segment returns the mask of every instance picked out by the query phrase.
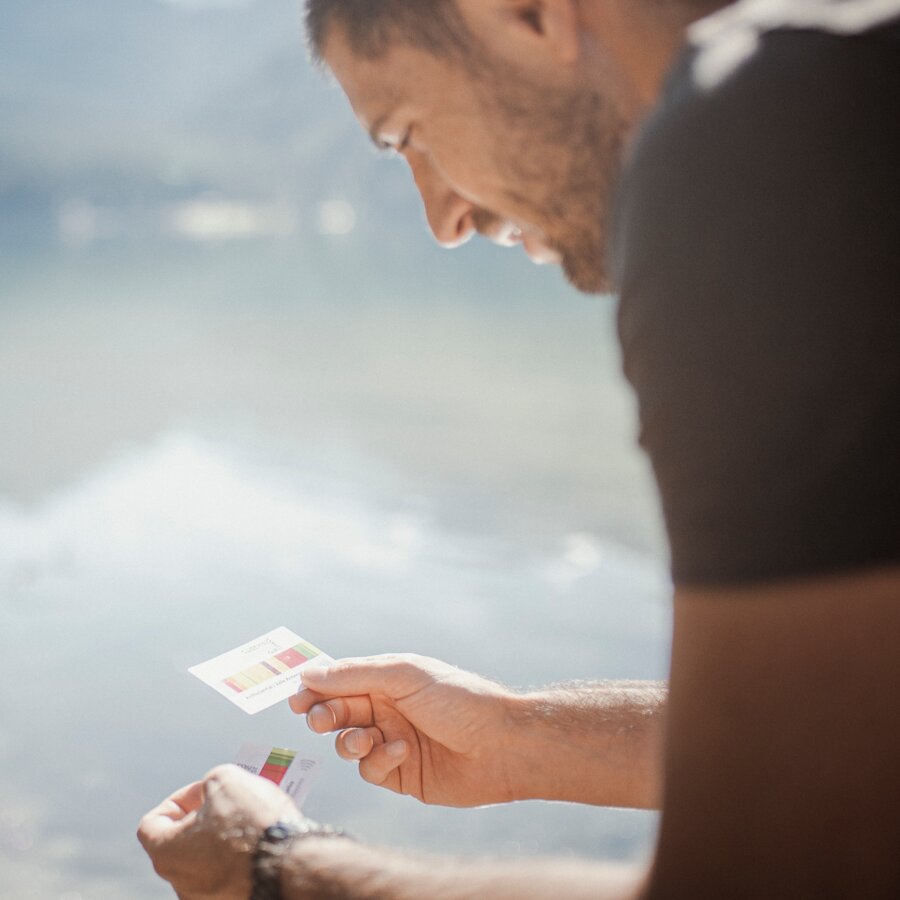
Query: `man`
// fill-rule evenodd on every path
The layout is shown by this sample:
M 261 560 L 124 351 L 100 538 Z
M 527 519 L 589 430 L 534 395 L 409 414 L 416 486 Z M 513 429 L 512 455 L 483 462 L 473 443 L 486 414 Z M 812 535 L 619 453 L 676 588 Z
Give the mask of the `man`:
M 372 782 L 434 804 L 467 805 L 534 797 L 662 808 L 657 852 L 648 872 L 575 862 L 453 863 L 367 848 L 299 821 L 277 789 L 227 767 L 177 794 L 143 820 L 140 835 L 159 872 L 185 897 L 249 897 L 253 878 L 258 896 L 306 897 L 883 898 L 900 896 L 900 651 L 900 22 L 900 0 L 749 0 L 731 5 L 670 0 L 309 0 L 307 17 L 313 45 L 340 82 L 372 139 L 408 160 L 437 240 L 453 247 L 477 230 L 503 243 L 521 242 L 536 260 L 559 260 L 575 286 L 589 292 L 617 286 L 625 367 L 640 401 L 641 439 L 654 464 L 670 538 L 675 589 L 673 654 L 668 699 L 656 685 L 627 684 L 520 696 L 431 660 L 408 656 L 349 660 L 309 673 L 292 705 L 317 732 L 337 731 L 337 751 Z M 303 835 L 262 831 L 282 816 L 296 822 Z

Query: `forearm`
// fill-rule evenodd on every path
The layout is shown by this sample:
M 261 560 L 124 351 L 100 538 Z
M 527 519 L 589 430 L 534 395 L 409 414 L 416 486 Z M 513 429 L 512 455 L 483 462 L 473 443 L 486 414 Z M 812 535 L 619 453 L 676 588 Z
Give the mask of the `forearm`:
M 645 874 L 637 868 L 569 860 L 520 860 L 505 862 L 465 862 L 448 858 L 406 855 L 345 840 L 309 838 L 298 842 L 283 861 L 282 892 L 285 900 L 422 900 L 470 900 L 474 897 L 490 897 L 496 900 L 526 900 L 530 898 L 556 898 L 564 896 L 573 900 L 635 900 L 641 895 Z
M 666 698 L 666 685 L 661 682 L 618 682 L 566 685 L 515 697 L 510 702 L 510 715 L 518 738 L 510 745 L 508 765 L 516 799 L 562 800 L 608 806 L 658 809 L 661 795 L 663 717 Z

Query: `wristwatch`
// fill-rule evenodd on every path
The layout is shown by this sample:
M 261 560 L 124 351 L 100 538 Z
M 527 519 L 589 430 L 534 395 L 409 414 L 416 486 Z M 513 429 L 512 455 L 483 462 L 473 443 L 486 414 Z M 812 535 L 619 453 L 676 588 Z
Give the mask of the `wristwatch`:
M 281 888 L 281 857 L 285 855 L 296 840 L 307 837 L 350 837 L 342 829 L 307 821 L 301 824 L 279 822 L 266 828 L 259 837 L 253 861 L 253 885 L 249 900 L 283 900 Z

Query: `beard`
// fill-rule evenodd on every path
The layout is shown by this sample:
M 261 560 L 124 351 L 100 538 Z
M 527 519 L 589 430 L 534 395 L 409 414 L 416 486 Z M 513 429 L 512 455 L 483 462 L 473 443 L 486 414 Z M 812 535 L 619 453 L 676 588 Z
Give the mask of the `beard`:
M 613 187 L 620 171 L 629 124 L 620 104 L 587 88 L 554 88 L 532 82 L 511 67 L 479 79 L 479 93 L 486 113 L 496 123 L 492 162 L 509 186 L 506 196 L 528 222 L 542 229 L 546 244 L 560 255 L 565 276 L 577 290 L 587 293 L 605 293 L 612 288 L 606 265 L 606 238 Z

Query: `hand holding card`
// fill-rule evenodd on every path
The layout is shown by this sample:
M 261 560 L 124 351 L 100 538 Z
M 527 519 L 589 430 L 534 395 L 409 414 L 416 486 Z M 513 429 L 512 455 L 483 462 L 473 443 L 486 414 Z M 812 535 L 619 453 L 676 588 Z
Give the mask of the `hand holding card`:
M 190 672 L 247 713 L 254 714 L 287 699 L 297 693 L 301 685 L 301 669 L 313 660 L 324 661 L 332 659 L 287 628 L 281 627 L 226 653 L 190 668 Z
M 304 801 L 320 771 L 321 760 L 313 757 L 303 756 L 292 750 L 244 743 L 233 762 L 246 771 L 271 781 L 291 797 L 299 809 Z

